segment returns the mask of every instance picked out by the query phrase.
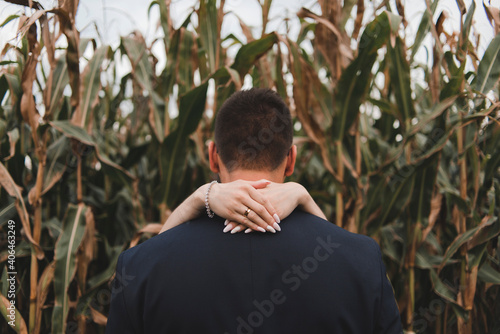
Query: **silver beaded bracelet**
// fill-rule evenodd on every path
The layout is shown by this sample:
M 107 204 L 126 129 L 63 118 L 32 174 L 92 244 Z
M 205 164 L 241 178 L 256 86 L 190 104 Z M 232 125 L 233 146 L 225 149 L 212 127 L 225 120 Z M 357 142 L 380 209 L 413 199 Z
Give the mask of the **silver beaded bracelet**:
M 214 217 L 214 213 L 215 212 L 211 211 L 209 203 L 209 193 L 213 184 L 218 183 L 215 179 L 214 181 L 212 181 L 208 187 L 208 188 L 205 194 L 205 205 L 207 214 L 209 218 L 213 218 Z

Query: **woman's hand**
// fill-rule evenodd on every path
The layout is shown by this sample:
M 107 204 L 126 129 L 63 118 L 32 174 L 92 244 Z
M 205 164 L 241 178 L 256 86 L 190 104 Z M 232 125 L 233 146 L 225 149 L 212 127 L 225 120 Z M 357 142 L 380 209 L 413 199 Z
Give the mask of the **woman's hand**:
M 304 211 L 320 217 L 326 220 L 326 217 L 303 186 L 295 182 L 279 183 L 270 182 L 264 187 L 260 187 L 257 191 L 264 196 L 265 200 L 269 201 L 273 208 L 275 208 L 278 216 L 283 219 L 290 215 L 293 211 L 297 207 Z M 231 231 L 231 234 L 245 230 L 246 233 L 250 233 L 254 229 L 244 224 L 239 224 L 232 221 L 227 224 L 225 231 Z
M 264 194 L 276 208 L 279 216 L 283 218 L 289 216 L 297 207 L 303 211 L 317 216 L 326 220 L 327 218 L 308 192 L 305 187 L 298 183 L 292 182 L 285 183 L 272 183 L 265 188 L 259 191 Z
M 219 216 L 257 231 L 264 232 L 269 231 L 275 233 L 279 226 L 276 222 L 279 222 L 279 218 L 273 206 L 266 196 L 258 192 L 257 189 L 265 188 L 271 182 L 266 180 L 254 181 L 248 181 L 239 180 L 229 183 L 221 183 L 213 184 L 210 189 L 208 198 L 210 209 Z M 164 224 L 160 232 L 161 233 L 180 224 L 189 220 L 194 219 L 205 213 L 205 197 L 210 184 L 205 184 L 199 188 L 184 201 L 173 211 Z M 224 232 L 232 231 L 234 233 L 238 231 L 232 224 L 229 228 L 225 227 Z
M 281 228 L 276 224 L 280 221 L 279 216 L 272 203 L 265 194 L 259 192 L 258 189 L 265 189 L 271 182 L 266 180 L 252 181 L 237 180 L 229 183 L 219 183 L 212 185 L 209 195 L 209 203 L 210 207 L 214 213 L 221 217 L 226 218 L 226 227 L 223 232 L 231 231 L 233 233 L 243 230 L 243 226 L 250 229 L 262 232 L 270 231 L 274 233 Z M 228 226 L 229 221 L 234 222 Z M 242 226 L 236 229 L 236 225 Z

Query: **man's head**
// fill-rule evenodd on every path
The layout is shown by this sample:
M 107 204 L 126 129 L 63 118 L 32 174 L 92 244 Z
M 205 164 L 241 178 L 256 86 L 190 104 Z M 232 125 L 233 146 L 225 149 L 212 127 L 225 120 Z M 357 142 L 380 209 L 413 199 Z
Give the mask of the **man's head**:
M 284 177 L 292 174 L 296 155 L 296 147 L 292 146 L 293 134 L 292 122 L 289 109 L 279 95 L 270 89 L 252 88 L 253 89 L 236 92 L 224 102 L 217 114 L 215 122 L 215 143 L 210 143 L 209 154 L 212 171 L 220 174 L 222 182 L 237 178 L 270 177 L 279 182 L 283 181 Z

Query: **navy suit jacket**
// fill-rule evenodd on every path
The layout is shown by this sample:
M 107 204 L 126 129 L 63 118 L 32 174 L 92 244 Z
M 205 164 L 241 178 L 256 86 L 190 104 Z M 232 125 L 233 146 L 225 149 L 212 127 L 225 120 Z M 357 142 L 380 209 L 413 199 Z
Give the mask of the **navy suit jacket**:
M 277 233 L 223 234 L 223 219 L 203 217 L 180 225 L 122 253 L 118 260 L 106 333 L 177 333 L 195 334 L 206 333 L 235 334 L 268 333 L 272 334 L 371 333 L 402 333 L 400 317 L 391 285 L 387 278 L 379 246 L 372 238 L 348 232 L 321 218 L 296 210 L 281 223 L 282 231 Z

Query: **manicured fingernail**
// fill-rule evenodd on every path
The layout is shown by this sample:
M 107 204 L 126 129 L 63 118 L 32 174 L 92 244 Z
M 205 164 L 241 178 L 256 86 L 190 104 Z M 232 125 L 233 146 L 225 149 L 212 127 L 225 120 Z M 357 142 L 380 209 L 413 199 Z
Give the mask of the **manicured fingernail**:
M 263 233 L 267 232 L 266 231 L 265 229 L 259 226 L 258 228 L 257 226 L 257 230 Z
M 226 226 L 223 231 L 225 233 L 226 233 L 231 230 L 231 226 Z
M 276 223 L 274 223 L 273 226 L 277 231 L 281 231 L 281 230 L 280 226 Z
M 246 234 L 247 232 L 247 234 L 252 232 L 252 229 L 251 228 L 247 228 L 245 231 Z
M 235 227 L 232 231 L 231 229 L 231 234 L 234 234 L 240 231 L 241 230 L 241 226 L 239 226 Z
M 268 225 L 267 228 L 267 230 L 273 233 L 276 233 L 276 231 L 272 226 Z
M 226 219 L 224 223 L 224 226 L 227 226 L 229 222 L 230 221 Z
M 278 215 L 276 214 L 274 214 L 273 217 L 275 219 L 276 223 L 280 223 L 280 219 Z

